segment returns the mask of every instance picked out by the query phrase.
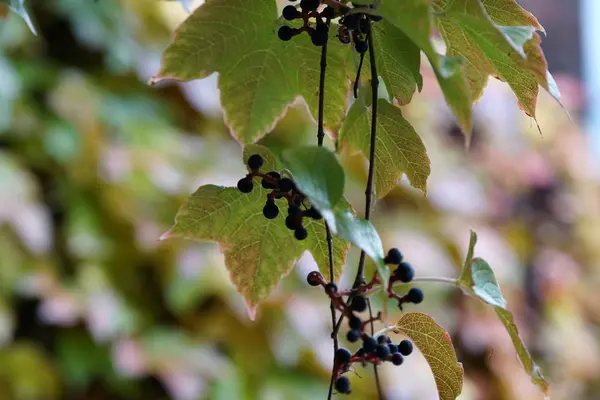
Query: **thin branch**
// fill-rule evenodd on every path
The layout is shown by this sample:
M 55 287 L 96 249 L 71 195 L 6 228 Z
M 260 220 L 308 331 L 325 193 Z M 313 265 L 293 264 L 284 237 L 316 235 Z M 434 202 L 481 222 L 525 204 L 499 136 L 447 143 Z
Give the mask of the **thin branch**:
M 362 67 L 364 60 L 364 53 L 361 53 L 360 58 L 359 64 L 357 70 L 356 78 L 354 83 L 353 90 L 354 98 L 357 99 L 358 97 L 358 91 Z
M 382 389 L 379 377 L 377 364 L 373 364 L 373 367 L 376 384 L 377 389 L 379 397 L 379 399 L 385 399 Z M 373 320 L 371 304 L 370 299 L 367 298 L 367 302 L 370 321 L 370 323 L 371 335 L 374 336 L 374 324 Z
M 317 136 L 318 142 L 318 146 L 323 146 L 324 134 L 324 99 L 325 81 L 327 62 L 327 41 L 322 47 L 320 65 L 320 72 L 319 95 L 318 125 L 318 132 Z
M 431 277 L 415 277 L 411 282 L 411 283 L 418 282 L 434 282 L 447 284 L 452 285 L 457 285 L 458 283 L 458 279 L 453 278 L 441 277 L 429 276 Z

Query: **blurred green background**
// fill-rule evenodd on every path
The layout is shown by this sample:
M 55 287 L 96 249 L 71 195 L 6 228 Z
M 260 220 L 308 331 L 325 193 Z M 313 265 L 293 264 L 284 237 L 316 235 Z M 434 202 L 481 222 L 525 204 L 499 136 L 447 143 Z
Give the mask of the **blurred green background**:
M 174 28 L 187 14 L 178 3 L 140 0 L 50 0 L 29 2 L 38 37 L 31 34 L 19 16 L 11 15 L 0 21 L 0 400 L 61 399 L 267 399 L 324 399 L 332 361 L 328 298 L 305 284 L 305 275 L 315 267 L 311 256 L 304 257 L 259 310 L 256 322 L 249 321 L 243 301 L 231 285 L 216 244 L 178 240 L 158 241 L 187 195 L 203 184 L 233 185 L 244 173 L 240 146 L 231 138 L 222 120 L 215 76 L 198 82 L 150 87 L 145 83 L 155 71 Z M 399 246 L 421 276 L 456 276 L 473 228 L 480 238 L 476 253 L 491 263 L 528 345 L 549 379 L 554 399 L 600 399 L 600 188 L 596 164 L 578 120 L 582 94 L 575 77 L 557 76 L 572 123 L 561 108 L 544 95 L 539 102 L 540 136 L 533 122 L 522 115 L 506 85 L 493 80 L 477 107 L 474 140 L 468 152 L 431 74 L 424 65 L 425 88 L 404 111 L 424 139 L 433 165 L 426 198 L 404 182 L 377 205 L 374 219 L 386 247 Z M 433 284 L 423 284 L 427 301 L 408 310 L 428 312 L 451 333 L 466 376 L 462 399 L 542 399 L 541 395 L 520 366 L 508 336 L 490 308 L 455 291 Z M 437 398 L 434 381 L 422 355 L 414 354 L 399 368 L 383 366 L 381 375 L 389 400 L 427 400 Z M 316 127 L 301 104 L 296 106 L 261 143 L 277 150 L 315 141 Z M 349 176 L 347 195 L 357 209 L 362 209 L 366 162 L 362 157 L 343 157 Z M 356 368 L 351 399 L 377 398 L 371 369 Z M 358 254 L 353 248 L 341 285 L 351 285 Z

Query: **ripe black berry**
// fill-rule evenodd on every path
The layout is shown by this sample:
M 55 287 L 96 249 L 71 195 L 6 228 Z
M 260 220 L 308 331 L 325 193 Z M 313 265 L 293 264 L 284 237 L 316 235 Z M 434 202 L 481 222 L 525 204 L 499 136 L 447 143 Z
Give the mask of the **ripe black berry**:
M 361 296 L 357 296 L 352 300 L 351 307 L 354 311 L 361 312 L 365 311 L 367 307 L 367 301 L 365 297 Z
M 258 154 L 255 154 L 250 156 L 247 163 L 249 168 L 252 170 L 258 170 L 263 165 L 264 161 L 263 157 Z
M 320 0 L 301 0 L 300 5 L 301 8 L 303 12 L 307 12 L 316 11 L 320 4 Z
M 350 30 L 354 30 L 358 29 L 360 16 L 357 14 L 350 14 L 343 18 L 342 22 L 340 23 Z
M 376 346 L 376 350 L 375 350 L 378 357 L 383 360 L 387 359 L 390 354 L 390 351 L 387 345 L 383 344 L 380 344 Z
M 281 178 L 279 182 L 279 190 L 286 193 L 290 191 L 295 189 L 295 182 L 288 178 Z
M 367 41 L 357 41 L 355 44 L 355 48 L 357 52 L 361 54 L 365 53 L 368 49 L 368 45 Z
M 423 301 L 424 297 L 422 290 L 418 288 L 411 288 L 406 296 L 407 300 L 412 303 L 417 304 L 421 303 Z
M 312 43 L 316 46 L 322 46 L 326 43 L 328 39 L 329 27 L 325 24 L 318 24 L 315 30 L 311 32 L 311 39 Z
M 281 40 L 285 41 L 289 41 L 294 36 L 295 30 L 292 28 L 288 26 L 284 25 L 279 28 L 278 32 L 278 36 Z
M 279 212 L 279 210 L 277 206 L 273 203 L 268 203 L 264 206 L 263 211 L 263 215 L 268 219 L 274 219 L 278 216 Z
M 293 204 L 288 207 L 288 215 L 293 216 L 299 216 L 299 215 L 301 212 L 300 207 L 294 204 Z
M 299 223 L 300 219 L 292 215 L 288 215 L 285 220 L 285 224 L 288 229 L 296 231 L 295 230 L 299 228 L 300 228 Z
M 351 329 L 347 334 L 346 336 L 347 340 L 351 343 L 353 343 L 357 342 L 360 338 L 360 331 L 356 329 Z
M 394 353 L 393 355 L 392 353 L 392 358 L 391 360 L 394 365 L 397 366 L 401 365 L 403 362 L 403 356 L 399 353 Z
M 285 19 L 289 21 L 291 21 L 299 17 L 300 15 L 299 11 L 297 10 L 295 6 L 289 5 L 283 8 L 282 14 Z
M 360 347 L 362 348 L 359 348 L 355 354 L 358 357 L 363 357 L 365 356 L 365 352 L 364 348 Z
M 336 363 L 339 364 L 347 364 L 351 359 L 352 355 L 350 351 L 344 348 L 339 348 L 336 352 L 334 358 Z
M 330 6 L 328 6 L 321 12 L 321 16 L 327 19 L 331 19 L 335 18 L 336 14 L 336 12 L 334 8 Z
M 338 289 L 336 284 L 332 282 L 325 284 L 325 293 L 329 294 L 328 295 L 332 294 L 337 293 Z
M 322 219 L 322 215 L 318 210 L 313 207 L 312 207 L 308 210 L 307 211 L 307 216 L 311 217 L 313 219 L 318 220 Z
M 317 271 L 313 271 L 308 274 L 307 279 L 308 284 L 312 286 L 319 286 L 323 281 L 324 283 L 324 279 L 320 272 Z
M 388 252 L 387 256 L 385 257 L 384 262 L 387 264 L 397 265 L 401 263 L 403 258 L 403 256 L 399 249 L 395 248 L 391 248 Z
M 368 32 L 369 26 L 369 20 L 368 20 L 365 18 L 361 18 L 359 21 L 359 31 L 364 34 L 365 34 Z
M 251 178 L 247 177 L 240 179 L 237 184 L 237 188 L 243 193 L 250 193 L 253 189 L 253 183 Z
M 297 240 L 304 240 L 308 236 L 308 232 L 307 231 L 304 227 L 301 227 L 296 229 L 295 228 L 294 235 Z
M 348 378 L 344 376 L 342 376 L 337 379 L 335 383 L 335 387 L 336 391 L 343 394 L 347 394 L 350 393 L 350 382 Z
M 393 344 L 388 344 L 389 350 L 390 348 L 390 353 L 392 353 L 393 354 L 398 352 L 398 346 Z
M 399 343 L 398 348 L 398 352 L 405 356 L 406 356 L 410 355 L 413 351 L 413 343 L 408 340 L 403 340 Z
M 349 321 L 349 327 L 353 330 L 361 330 L 363 325 L 362 321 L 359 317 L 353 316 L 352 316 Z
M 410 264 L 405 262 L 401 262 L 398 266 L 398 267 L 393 273 L 393 275 L 394 279 L 402 282 L 407 283 L 413 280 L 414 276 L 414 270 L 413 268 Z
M 363 346 L 362 346 L 367 353 L 369 353 L 375 350 L 376 346 L 378 345 L 376 340 L 372 337 L 369 336 L 363 340 Z
M 264 178 L 263 178 L 261 183 L 263 188 L 268 189 L 275 189 L 277 185 L 271 182 L 270 182 Z M 280 174 L 274 171 L 272 171 L 265 174 L 269 177 L 273 179 L 270 180 L 278 181 L 280 178 Z
M 379 335 L 377 339 L 378 344 L 388 344 L 388 337 L 384 335 Z

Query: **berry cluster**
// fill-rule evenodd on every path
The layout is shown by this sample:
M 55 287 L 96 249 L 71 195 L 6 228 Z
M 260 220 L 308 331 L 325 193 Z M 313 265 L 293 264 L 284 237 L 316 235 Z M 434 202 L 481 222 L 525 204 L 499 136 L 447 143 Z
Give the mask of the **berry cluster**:
M 414 347 L 410 341 L 404 340 L 397 344 L 393 344 L 390 338 L 384 335 L 375 338 L 366 332 L 366 325 L 382 318 L 380 313 L 374 318 L 364 321 L 355 314 L 365 311 L 368 307 L 368 301 L 365 295 L 382 282 L 376 272 L 371 281 L 351 290 L 339 290 L 335 283 L 326 281 L 318 271 L 312 271 L 307 277 L 308 284 L 312 286 L 322 286 L 334 305 L 348 321 L 349 330 L 346 335 L 348 342 L 355 343 L 361 340 L 363 344 L 354 354 L 345 348 L 341 348 L 336 351 L 334 365 L 335 388 L 340 393 L 350 393 L 350 380 L 342 374 L 348 371 L 353 363 L 370 364 L 379 364 L 383 362 L 390 362 L 397 366 L 402 364 L 405 356 L 411 355 Z M 398 265 L 389 278 L 387 294 L 392 298 L 397 299 L 401 310 L 404 303 L 420 304 L 423 300 L 423 294 L 421 290 L 413 287 L 405 296 L 400 296 L 393 291 L 392 284 L 397 281 L 408 283 L 414 279 L 414 271 L 411 265 L 403 261 L 403 257 L 399 249 L 393 248 L 388 253 L 384 261 L 387 265 Z M 348 296 L 348 302 L 344 301 L 344 296 Z
M 369 28 L 370 21 L 379 21 L 383 18 L 375 15 L 360 13 L 348 13 L 341 18 L 337 37 L 342 43 L 347 44 L 353 41 L 355 49 L 358 53 L 363 54 L 368 50 L 368 44 L 367 37 L 370 27 Z M 353 3 L 354 8 L 365 8 L 365 5 L 358 5 Z M 368 7 L 374 7 L 372 4 Z
M 250 193 L 254 188 L 253 177 L 258 177 L 262 178 L 261 185 L 263 188 L 271 191 L 267 196 L 266 203 L 263 209 L 263 215 L 268 219 L 274 219 L 278 217 L 279 213 L 279 209 L 274 200 L 284 198 L 288 201 L 288 214 L 285 220 L 285 224 L 287 228 L 294 231 L 294 235 L 297 240 L 304 240 L 308 236 L 308 232 L 304 226 L 303 221 L 305 217 L 317 220 L 322 219 L 322 215 L 318 210 L 311 206 L 306 205 L 306 196 L 297 189 L 295 182 L 291 179 L 286 177 L 282 177 L 277 171 L 272 171 L 265 173 L 261 172 L 260 169 L 264 163 L 264 159 L 258 154 L 254 154 L 248 158 L 247 163 L 250 172 L 243 178 L 238 181 L 237 188 L 243 193 Z
M 307 32 L 311 38 L 312 43 L 316 46 L 322 46 L 327 42 L 329 33 L 329 24 L 332 19 L 337 17 L 338 13 L 334 7 L 327 6 L 320 11 L 318 11 L 321 4 L 321 0 L 300 0 L 299 10 L 295 5 L 289 5 L 284 8 L 282 14 L 283 18 L 289 21 L 300 19 L 304 22 L 301 28 L 295 28 L 285 25 L 279 28 L 278 35 L 281 40 L 288 41 L 293 37 L 303 32 Z M 311 19 L 315 20 L 312 23 Z

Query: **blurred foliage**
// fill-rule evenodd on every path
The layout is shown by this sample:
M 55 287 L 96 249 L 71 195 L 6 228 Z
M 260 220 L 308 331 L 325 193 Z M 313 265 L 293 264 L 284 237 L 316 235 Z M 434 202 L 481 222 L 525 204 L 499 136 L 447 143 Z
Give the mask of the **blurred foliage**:
M 210 79 L 199 84 L 146 86 L 146 81 L 157 69 L 159 55 L 184 12 L 177 2 L 48 0 L 31 4 L 31 16 L 39 36 L 33 36 L 22 19 L 10 15 L 0 22 L 0 369 L 0 398 L 12 400 L 49 399 L 320 399 L 327 390 L 332 353 L 327 298 L 303 283 L 314 262 L 305 256 L 265 303 L 253 323 L 249 320 L 242 300 L 230 284 L 217 245 L 173 240 L 161 242 L 157 239 L 168 229 L 181 202 L 201 184 L 233 185 L 244 172 L 240 149 L 224 127 Z M 433 167 L 426 196 L 402 183 L 379 203 L 374 220 L 387 247 L 398 245 L 422 275 L 458 276 L 471 228 L 479 232 L 478 254 L 490 261 L 525 340 L 550 381 L 553 399 L 592 399 L 600 397 L 599 295 L 600 273 L 600 190 L 583 134 L 547 97 L 541 97 L 538 117 L 544 137 L 518 111 L 511 93 L 503 85 L 493 83 L 480 103 L 472 147 L 467 153 L 428 71 L 428 86 L 404 112 L 426 143 Z M 540 395 L 518 363 L 509 338 L 492 310 L 460 293 L 431 284 L 424 287 L 428 298 L 422 307 L 450 332 L 466 372 L 463 399 L 537 399 Z M 389 399 L 435 399 L 435 383 L 422 356 L 409 359 L 402 368 L 381 369 Z M 316 129 L 302 106 L 293 109 L 262 142 L 278 154 L 292 143 L 312 143 Z M 366 165 L 360 155 L 343 159 L 351 175 L 346 196 L 360 210 Z M 376 396 L 370 370 L 358 370 L 350 398 L 367 399 Z M 349 284 L 358 253 L 352 250 L 341 283 Z

